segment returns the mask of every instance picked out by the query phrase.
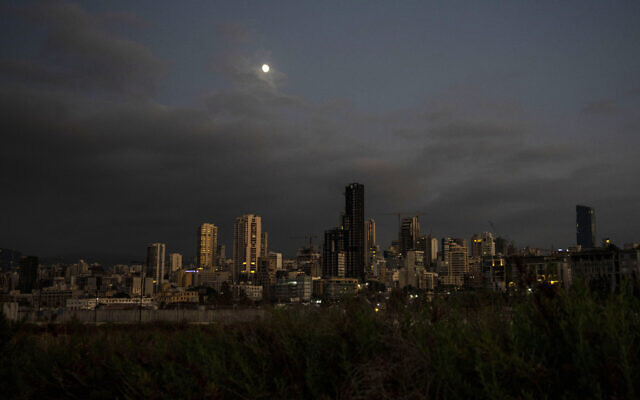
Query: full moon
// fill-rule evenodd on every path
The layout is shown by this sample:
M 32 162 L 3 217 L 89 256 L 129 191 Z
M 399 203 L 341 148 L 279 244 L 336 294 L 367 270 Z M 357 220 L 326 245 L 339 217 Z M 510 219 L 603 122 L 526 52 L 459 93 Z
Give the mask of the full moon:
M 269 65 L 267 64 L 263 64 L 262 66 L 262 70 L 264 73 L 268 73 L 270 69 Z

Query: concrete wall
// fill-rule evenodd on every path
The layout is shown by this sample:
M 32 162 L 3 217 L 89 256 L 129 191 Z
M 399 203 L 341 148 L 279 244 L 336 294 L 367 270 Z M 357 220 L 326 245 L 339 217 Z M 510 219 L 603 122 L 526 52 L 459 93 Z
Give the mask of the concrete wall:
M 241 322 L 248 322 L 263 319 L 267 313 L 262 309 L 212 310 L 175 310 L 89 310 L 63 310 L 38 312 L 32 311 L 19 313 L 18 318 L 24 318 L 25 322 L 34 323 L 63 323 L 70 322 L 75 318 L 78 322 L 89 323 L 125 323 L 156 322 L 160 321 L 167 322 L 214 323 L 227 324 Z

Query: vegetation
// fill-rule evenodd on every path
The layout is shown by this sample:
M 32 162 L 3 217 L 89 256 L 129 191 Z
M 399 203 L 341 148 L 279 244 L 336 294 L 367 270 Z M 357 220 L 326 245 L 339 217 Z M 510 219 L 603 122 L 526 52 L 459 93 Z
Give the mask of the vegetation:
M 356 298 L 331 307 L 303 307 L 273 310 L 270 318 L 260 322 L 222 326 L 175 324 L 89 326 L 79 324 L 39 326 L 16 325 L 0 319 L 0 380 L 3 384 L 3 394 L 15 398 L 248 398 L 255 399 L 292 398 L 461 398 L 532 399 L 555 398 L 636 398 L 640 392 L 640 296 L 629 286 L 617 293 L 603 295 L 578 285 L 568 292 L 544 286 L 534 291 L 507 295 L 462 292 L 429 300 L 396 292 L 378 313 L 368 301 Z

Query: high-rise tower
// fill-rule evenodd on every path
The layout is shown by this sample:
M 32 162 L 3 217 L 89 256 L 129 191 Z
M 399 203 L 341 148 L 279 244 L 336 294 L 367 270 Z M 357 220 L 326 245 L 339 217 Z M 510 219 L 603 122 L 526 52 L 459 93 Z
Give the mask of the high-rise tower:
M 20 258 L 20 270 L 18 284 L 19 282 L 19 288 L 22 293 L 31 293 L 33 289 L 37 288 L 38 284 L 37 280 L 38 278 L 38 269 L 39 263 L 37 257 L 29 256 L 25 256 Z
M 400 242 L 400 252 L 404 255 L 407 251 L 412 250 L 416 250 L 419 237 L 420 237 L 420 229 L 417 215 L 413 217 L 402 218 L 401 222 L 400 231 L 399 244 Z
M 364 185 L 357 183 L 351 183 L 345 189 L 345 205 L 344 228 L 346 232 L 346 264 L 345 277 L 364 279 L 365 248 L 364 215 Z
M 345 245 L 346 243 L 346 233 L 341 226 L 333 229 L 325 231 L 322 262 L 322 274 L 324 278 L 335 277 L 345 277 L 346 259 Z
M 474 234 L 471 239 L 471 256 L 474 257 L 493 256 L 496 254 L 495 247 L 495 242 L 493 236 L 491 232 L 483 232 L 480 234 Z
M 198 239 L 197 262 L 198 266 L 204 268 L 211 268 L 215 265 L 217 252 L 218 232 L 218 227 L 211 223 L 203 223 L 198 229 Z
M 164 243 L 153 243 L 148 246 L 147 251 L 147 268 L 146 277 L 153 277 L 155 284 L 155 290 L 157 291 L 161 286 L 164 278 L 165 268 L 165 253 L 166 247 Z
M 240 274 L 255 274 L 258 267 L 258 260 L 261 255 L 261 246 L 262 232 L 261 217 L 253 214 L 247 214 L 237 218 L 234 225 L 233 272 L 233 278 L 234 282 L 238 282 Z
M 576 210 L 577 245 L 580 245 L 583 249 L 593 248 L 596 242 L 596 227 L 595 212 L 593 208 L 577 204 Z
M 173 272 L 177 271 L 177 270 L 182 268 L 182 255 L 178 253 L 172 253 L 168 255 L 169 261 L 170 271 Z
M 365 222 L 365 255 L 366 267 L 370 267 L 377 249 L 376 236 L 376 228 L 375 221 L 372 217 Z

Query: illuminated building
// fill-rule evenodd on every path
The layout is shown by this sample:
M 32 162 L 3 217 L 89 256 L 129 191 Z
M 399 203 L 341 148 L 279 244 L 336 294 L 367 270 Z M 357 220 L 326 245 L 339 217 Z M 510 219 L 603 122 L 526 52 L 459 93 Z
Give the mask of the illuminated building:
M 233 257 L 234 261 L 233 274 L 233 278 L 234 282 L 238 282 L 240 273 L 250 275 L 256 273 L 258 266 L 258 260 L 261 255 L 261 248 L 262 230 L 261 217 L 253 214 L 246 214 L 237 218 L 234 225 L 234 242 Z
M 492 256 L 496 255 L 496 247 L 494 239 L 492 233 L 488 232 L 482 232 L 480 235 L 476 234 L 472 236 L 471 241 L 471 256 L 474 257 Z
M 177 253 L 173 253 L 169 254 L 169 259 L 170 271 L 173 272 L 177 271 L 177 270 L 182 268 L 182 255 Z
M 466 245 L 466 241 L 462 239 L 454 239 L 446 238 L 449 239 L 444 247 L 446 258 L 442 275 L 444 283 L 449 285 L 462 286 L 464 281 L 464 276 L 468 271 L 468 249 Z
M 198 235 L 197 266 L 204 268 L 211 268 L 215 265 L 217 252 L 218 232 L 218 228 L 214 224 L 208 223 L 203 223 L 198 230 Z

